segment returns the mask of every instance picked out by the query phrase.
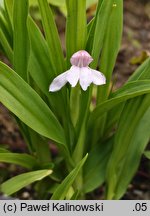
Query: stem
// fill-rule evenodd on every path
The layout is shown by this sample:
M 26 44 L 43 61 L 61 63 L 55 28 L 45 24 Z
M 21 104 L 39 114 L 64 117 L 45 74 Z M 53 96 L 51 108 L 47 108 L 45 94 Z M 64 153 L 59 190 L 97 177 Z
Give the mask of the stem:
M 90 90 L 86 92 L 82 92 L 80 100 L 80 114 L 77 125 L 76 124 L 77 137 L 79 137 L 73 153 L 73 158 L 76 163 L 77 163 L 82 159 L 84 151 L 84 146 L 86 135 L 87 130 L 86 125 L 89 114 L 89 109 L 91 98 L 92 91 L 92 87 L 90 87 Z
M 85 149 L 85 142 L 86 134 L 87 130 L 86 125 L 89 114 L 89 109 L 91 98 L 92 91 L 92 87 L 90 87 L 90 90 L 86 92 L 82 92 L 80 104 L 80 111 L 81 109 L 80 115 L 78 120 L 79 124 L 77 124 L 77 133 L 79 133 L 79 137 L 72 156 L 75 163 L 76 164 L 80 162 L 83 157 L 83 156 Z M 74 184 L 76 189 L 80 190 L 81 194 L 80 198 L 83 199 L 84 199 L 84 194 L 82 193 L 83 181 L 83 168 L 82 168 L 77 177 Z
M 78 83 L 77 86 L 71 89 L 70 98 L 70 108 L 71 118 L 74 128 L 76 124 L 79 117 L 80 108 L 79 103 L 80 105 L 80 87 Z M 74 102 L 76 102 L 76 106 L 75 107 Z
M 75 162 L 76 163 L 77 163 L 82 159 L 84 150 L 84 145 L 86 133 L 85 124 L 86 120 L 86 116 L 84 119 L 84 122 L 83 122 L 79 136 L 79 138 L 76 145 L 75 149 L 73 153 L 73 158 Z

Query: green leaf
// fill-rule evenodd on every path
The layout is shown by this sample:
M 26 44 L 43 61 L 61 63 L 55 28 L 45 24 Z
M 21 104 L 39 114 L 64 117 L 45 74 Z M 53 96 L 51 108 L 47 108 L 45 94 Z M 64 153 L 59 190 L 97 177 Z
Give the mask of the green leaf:
M 149 106 L 150 106 L 150 94 L 146 95 L 129 100 L 124 107 L 124 108 L 121 114 L 117 131 L 115 135 L 114 148 L 108 164 L 107 177 L 108 188 L 107 193 L 107 198 L 110 199 L 114 198 L 116 195 L 116 189 L 120 183 L 119 178 L 120 180 L 120 175 L 123 179 L 124 177 L 122 173 L 122 177 L 120 173 L 120 172 L 124 173 L 124 163 L 128 158 L 128 151 L 130 148 L 130 154 L 134 153 L 135 150 L 132 142 L 133 142 L 132 138 L 134 133 L 137 128 L 137 127 Z M 130 171 L 130 168 L 131 164 L 128 164 L 128 168 Z M 119 187 L 123 190 L 125 190 L 124 189 L 120 184 Z
M 77 200 L 79 195 L 79 191 L 77 191 L 79 190 L 75 191 L 70 200 Z
M 146 158 L 150 159 L 150 151 L 145 151 L 144 154 Z
M 141 80 L 150 79 L 150 58 L 146 59 L 143 63 L 143 64 L 140 65 L 132 75 L 132 77 L 131 75 L 127 82 L 131 82 L 137 80 Z
M 42 91 L 45 95 L 49 96 L 50 94 L 48 90 L 49 88 L 50 83 L 55 75 L 54 71 L 52 70 L 52 66 L 50 60 L 49 62 L 49 57 L 48 48 L 47 44 L 40 30 L 35 23 L 31 17 L 28 17 L 28 23 L 27 21 L 28 27 L 29 35 L 31 47 L 31 53 L 29 63 L 29 71 L 32 77 L 35 81 L 38 86 Z
M 107 23 L 108 23 L 111 12 L 113 8 L 112 6 L 113 6 L 114 1 L 112 0 L 109 1 L 99 0 L 98 4 L 95 18 L 91 26 L 88 37 L 87 46 L 87 50 L 91 53 L 94 60 L 92 64 L 91 64 L 93 68 L 97 68 L 95 67 L 97 66 L 100 54 L 103 44 L 103 42 L 107 27 Z
M 85 49 L 86 39 L 86 35 L 87 31 L 86 26 L 86 0 L 66 0 L 67 10 L 67 19 L 66 34 L 66 38 L 67 56 L 67 61 L 70 65 L 70 61 L 69 61 L 72 54 L 79 50 L 83 50 Z
M 104 144 L 103 142 L 100 146 L 99 144 L 92 149 L 89 153 L 89 155 L 86 162 L 84 166 L 84 181 L 83 189 L 85 193 L 91 192 L 103 183 L 105 179 L 106 170 L 108 159 L 109 159 L 112 148 L 113 140 L 110 140 Z
M 31 53 L 29 63 L 29 71 L 33 79 L 42 92 L 48 97 L 48 100 L 52 108 L 52 111 L 57 114 L 57 116 L 65 115 L 66 111 L 66 109 L 65 109 L 63 114 L 63 107 L 60 111 L 59 105 L 63 103 L 62 92 L 60 91 L 55 93 L 51 93 L 48 91 L 50 83 L 51 83 L 56 73 L 52 70 L 52 66 L 50 61 L 49 60 L 48 46 L 42 34 L 37 26 L 30 16 L 28 19 L 28 25 L 29 35 L 31 47 Z
M 9 151 L 5 148 L 0 147 L 0 153 L 9 153 Z
M 0 15 L 0 21 L 1 31 L 4 35 L 7 40 L 8 43 L 11 48 L 12 48 L 12 33 L 9 27 L 8 20 L 7 21 L 6 11 L 5 10 L 1 12 Z M 0 43 L 4 46 L 2 43 L 2 41 L 0 41 Z
M 49 60 L 48 51 L 48 47 L 46 42 L 43 36 L 33 20 L 29 16 L 28 23 L 29 34 L 31 46 L 31 53 L 29 63 L 29 71 L 33 79 L 41 90 L 47 97 L 48 101 L 48 104 L 50 104 L 51 109 L 56 116 L 60 119 L 63 119 L 64 125 L 64 130 L 68 127 L 66 124 L 66 118 L 68 122 L 69 124 L 69 116 L 67 110 L 66 97 L 67 97 L 63 91 L 63 90 L 58 92 L 52 93 L 48 91 L 49 87 L 50 84 L 53 79 L 54 75 L 55 77 L 54 71 L 51 70 L 52 66 Z M 68 130 L 66 130 L 66 135 L 69 135 Z M 71 145 L 71 141 L 68 141 L 69 145 Z M 70 131 L 72 128 L 70 125 L 69 127 Z M 61 106 L 61 110 L 60 108 L 60 104 L 64 104 Z
M 101 52 L 99 61 L 100 63 L 100 71 L 101 71 L 105 74 L 106 78 L 106 84 L 101 86 L 97 86 L 97 93 L 96 102 L 97 104 L 101 103 L 107 99 L 109 95 L 110 90 L 110 86 L 112 75 L 113 70 L 121 43 L 122 34 L 123 18 L 123 1 L 121 0 L 117 0 L 116 2 L 111 5 L 111 9 L 109 17 L 107 24 L 107 26 L 103 41 L 103 44 Z M 105 125 L 107 116 L 106 112 L 104 117 L 103 115 L 103 118 L 99 118 L 96 123 L 94 127 L 95 127 L 93 137 L 93 144 L 97 143 L 97 140 L 102 138 L 104 133 Z
M 2 184 L 1 185 L 1 191 L 5 194 L 10 195 L 18 191 L 24 187 L 25 187 L 30 184 L 36 181 L 40 181 L 41 180 L 52 173 L 52 170 L 37 170 L 39 171 L 34 171 L 22 174 L 19 175 L 12 178 L 8 180 Z
M 37 163 L 34 157 L 31 156 L 27 154 L 11 153 L 0 153 L 0 162 L 12 163 L 18 165 L 19 165 L 26 168 L 31 169 L 37 165 Z
M 65 70 L 65 63 L 62 50 L 60 41 L 58 33 L 52 12 L 47 1 L 48 0 L 38 0 L 39 6 L 41 13 L 43 26 L 46 38 L 48 44 L 50 61 L 52 66 L 51 70 L 53 70 L 57 76 L 58 73 L 59 74 Z M 54 53 L 55 50 L 55 55 Z
M 77 165 L 69 174 L 63 181 L 56 189 L 51 198 L 53 200 L 63 200 L 67 194 L 67 193 L 69 189 L 73 183 L 78 174 L 85 162 L 88 156 L 88 153 Z
M 13 11 L 13 16 L 14 30 L 13 39 L 14 37 L 14 42 L 13 46 L 14 54 L 13 66 L 15 71 L 25 80 L 27 80 L 27 69 L 28 65 L 29 49 L 29 44 L 28 37 L 27 26 L 26 21 L 27 23 L 28 9 L 28 0 L 24 0 L 18 1 L 19 0 L 14 0 Z
M 11 63 L 13 60 L 13 52 L 8 41 L 7 40 L 6 36 L 5 35 L 0 28 L 0 36 L 1 44 L 5 53 L 7 57 L 10 61 Z
M 97 104 L 102 102 L 102 101 L 106 100 L 109 94 L 110 88 L 110 84 L 112 76 L 112 74 L 116 60 L 120 47 L 122 37 L 123 19 L 123 1 L 121 0 L 116 0 L 114 4 L 115 6 L 110 6 L 112 7 L 109 19 L 107 25 L 107 27 L 105 35 L 102 49 L 100 59 L 100 71 L 101 71 L 105 74 L 106 78 L 106 85 L 100 86 L 98 87 Z M 112 42 L 113 40 L 113 44 Z
M 150 125 L 150 120 L 149 122 L 150 116 L 150 107 L 146 112 L 143 117 L 140 121 L 132 137 L 132 140 L 131 140 L 125 157 L 123 161 L 121 166 L 121 170 L 119 170 L 119 176 L 117 180 L 117 186 L 115 190 L 115 199 L 120 199 L 126 191 L 128 186 L 136 172 L 140 163 L 141 158 L 144 150 L 149 141 L 150 135 L 149 131 Z M 149 156 L 150 158 L 150 153 Z
M 13 27 L 13 1 L 15 0 L 4 0 L 5 7 L 5 11 L 6 9 L 8 19 L 9 25 L 12 31 Z
M 93 122 L 102 115 L 106 112 L 107 112 L 120 103 L 132 98 L 148 93 L 150 93 L 150 85 L 148 80 L 140 80 L 142 81 L 137 81 L 131 82 L 126 84 L 118 90 L 112 94 L 110 99 L 105 102 L 104 102 L 97 106 L 91 114 L 90 119 L 91 124 Z
M 58 121 L 54 115 L 48 107 L 34 90 L 24 81 L 13 71 L 8 67 L 4 64 L 0 62 L 0 101 L 12 112 L 26 124 L 34 130 L 40 134 L 49 138 L 59 143 L 60 143 L 64 144 L 65 142 L 64 132 L 61 126 Z
M 136 70 L 128 80 L 127 83 L 139 80 L 143 80 L 150 79 L 150 58 L 148 58 L 143 64 L 139 66 Z M 120 104 L 116 106 L 108 112 L 107 120 L 107 124 L 105 129 L 106 131 L 110 128 L 112 128 L 112 127 L 119 118 L 120 115 L 123 107 L 125 103 L 126 102 L 121 102 L 123 103 L 118 103 Z
M 2 0 L 0 0 L 0 6 L 3 7 L 4 5 L 4 1 Z

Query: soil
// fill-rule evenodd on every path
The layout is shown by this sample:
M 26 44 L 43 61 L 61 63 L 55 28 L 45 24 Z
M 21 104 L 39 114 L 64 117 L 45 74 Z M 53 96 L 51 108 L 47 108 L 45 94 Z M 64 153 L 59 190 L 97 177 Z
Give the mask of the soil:
M 115 88 L 119 88 L 128 78 L 142 62 L 145 56 L 149 55 L 150 45 L 150 1 L 136 0 L 135 1 L 129 0 L 125 0 L 124 3 L 124 24 L 123 37 L 120 51 L 118 56 L 116 65 L 114 71 L 115 80 L 116 80 Z M 4 145 L 8 147 L 11 151 L 16 152 L 25 152 L 27 151 L 25 143 L 15 121 L 6 108 L 0 103 L 0 146 Z M 143 157 L 140 164 L 139 168 L 134 178 L 130 184 L 126 193 L 122 199 L 137 200 L 135 199 L 144 200 L 150 200 L 150 161 Z M 8 178 L 8 173 L 11 173 L 11 176 L 24 171 L 18 167 L 12 165 L 8 165 L 0 163 L 0 184 L 2 180 L 1 176 L 3 176 L 3 180 Z M 59 31 L 63 46 L 64 48 L 64 39 L 65 41 L 64 32 L 65 28 L 64 23 L 65 19 L 60 13 L 56 18 Z M 103 188 L 100 188 L 93 193 L 92 199 L 100 199 L 103 192 Z M 23 192 L 20 196 L 21 199 L 33 199 L 30 188 L 29 187 L 29 192 Z M 0 59 L 7 63 L 8 63 L 4 56 L 0 55 Z

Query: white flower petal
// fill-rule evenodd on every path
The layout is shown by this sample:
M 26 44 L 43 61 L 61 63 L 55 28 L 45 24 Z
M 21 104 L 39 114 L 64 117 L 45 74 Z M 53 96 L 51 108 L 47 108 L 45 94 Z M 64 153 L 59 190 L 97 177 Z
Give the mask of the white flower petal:
M 82 67 L 81 69 L 80 67 L 80 80 L 79 78 L 80 82 L 79 80 L 81 86 L 84 91 L 86 91 L 88 87 L 92 82 L 92 75 L 91 77 L 92 74 L 90 68 L 86 67 Z
M 106 79 L 104 75 L 100 72 L 96 70 L 91 69 L 92 77 L 92 82 L 97 85 L 102 85 L 106 83 Z
M 52 82 L 49 87 L 49 91 L 52 92 L 58 91 L 59 90 L 67 83 L 67 79 L 66 79 L 68 72 L 68 71 L 65 72 L 56 77 Z
M 66 78 L 69 83 L 70 83 L 72 87 L 75 87 L 79 79 L 80 69 L 80 68 L 76 66 L 72 66 L 68 72 L 67 77 L 68 78 Z

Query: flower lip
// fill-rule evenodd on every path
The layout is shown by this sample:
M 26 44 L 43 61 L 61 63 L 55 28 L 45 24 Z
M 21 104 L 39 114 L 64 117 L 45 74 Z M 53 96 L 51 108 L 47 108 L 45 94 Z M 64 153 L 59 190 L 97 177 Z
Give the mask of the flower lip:
M 81 67 L 79 68 L 83 67 L 87 67 L 93 60 L 93 59 L 88 52 L 84 50 L 81 50 L 73 54 L 70 60 L 71 64 L 74 66 Z

